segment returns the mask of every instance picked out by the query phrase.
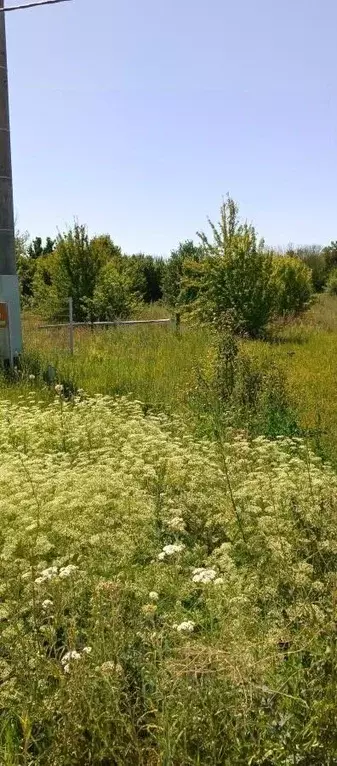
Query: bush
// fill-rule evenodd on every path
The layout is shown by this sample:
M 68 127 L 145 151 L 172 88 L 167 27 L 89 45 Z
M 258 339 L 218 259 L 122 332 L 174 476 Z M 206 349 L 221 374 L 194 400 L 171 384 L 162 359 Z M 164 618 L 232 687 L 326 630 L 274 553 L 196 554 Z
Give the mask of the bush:
M 136 305 L 136 300 L 131 290 L 131 286 L 126 275 L 122 273 L 118 270 L 113 262 L 109 262 L 101 269 L 93 295 L 91 315 L 96 319 L 104 321 L 112 321 L 118 319 L 128 319 Z
M 228 428 L 244 429 L 252 436 L 263 435 L 274 438 L 281 434 L 292 436 L 300 434 L 293 408 L 290 404 L 286 388 L 285 378 L 281 370 L 273 363 L 259 363 L 241 348 L 234 335 L 231 316 L 226 316 L 218 323 L 214 336 L 214 342 L 209 352 L 208 363 L 204 368 L 196 370 L 196 383 L 190 391 L 189 399 L 201 430 L 211 435 L 219 431 L 225 433 Z
M 124 267 L 131 285 L 132 291 L 137 293 L 142 301 L 147 304 L 156 302 L 162 299 L 163 295 L 163 279 L 165 271 L 165 264 L 163 259 L 154 257 L 140 253 L 140 254 L 125 257 L 124 262 Z
M 334 268 L 330 273 L 327 282 L 327 292 L 331 295 L 337 295 L 337 268 Z
M 120 248 L 116 246 L 108 235 L 104 235 L 90 239 L 85 226 L 75 223 L 73 227 L 58 236 L 54 252 L 46 256 L 40 256 L 36 261 L 36 270 L 34 280 L 34 302 L 39 311 L 48 319 L 64 320 L 67 310 L 67 300 L 70 295 L 73 299 L 74 320 L 79 321 L 86 320 L 88 302 L 92 301 L 101 270 L 109 262 L 116 264 L 116 268 L 120 268 L 123 258 Z
M 310 269 L 304 262 L 297 258 L 289 256 L 274 256 L 273 261 L 273 273 L 275 289 L 275 312 L 277 316 L 283 317 L 300 314 L 309 307 L 313 293 L 312 275 Z
M 178 248 L 172 251 L 166 266 L 163 278 L 163 287 L 164 299 L 169 306 L 173 308 L 178 308 L 181 300 L 182 281 L 186 262 L 194 262 L 198 263 L 202 255 L 202 250 L 200 246 L 195 245 L 191 239 L 179 244 Z
M 287 252 L 287 255 L 299 258 L 311 269 L 313 288 L 316 293 L 321 293 L 325 286 L 328 274 L 328 270 L 326 260 L 322 248 L 317 245 L 313 245 L 309 246 L 305 246 L 299 247 L 294 250 L 292 249 Z
M 254 227 L 245 223 L 240 223 L 238 216 L 238 206 L 229 198 L 222 205 L 220 213 L 220 223 L 216 225 L 209 221 L 214 236 L 211 242 L 204 233 L 199 234 L 202 244 L 203 256 L 200 263 L 186 262 L 184 269 L 182 299 L 188 311 L 204 321 L 212 321 L 231 311 L 236 331 L 255 337 L 262 335 L 272 315 L 274 302 L 272 256 L 265 252 L 263 241 L 258 242 Z

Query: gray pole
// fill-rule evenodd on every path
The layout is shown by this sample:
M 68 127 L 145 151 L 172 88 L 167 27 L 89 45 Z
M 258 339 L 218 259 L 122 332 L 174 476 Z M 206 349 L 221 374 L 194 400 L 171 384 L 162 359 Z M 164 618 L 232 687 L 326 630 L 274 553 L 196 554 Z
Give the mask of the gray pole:
M 0 357 L 12 364 L 13 358 L 22 352 L 22 344 L 19 289 L 16 267 L 12 174 L 10 132 L 8 83 L 5 15 L 2 11 L 0 15 L 0 303 L 7 304 L 8 320 L 8 326 L 0 329 Z M 4 8 L 4 0 L 0 0 L 0 10 Z

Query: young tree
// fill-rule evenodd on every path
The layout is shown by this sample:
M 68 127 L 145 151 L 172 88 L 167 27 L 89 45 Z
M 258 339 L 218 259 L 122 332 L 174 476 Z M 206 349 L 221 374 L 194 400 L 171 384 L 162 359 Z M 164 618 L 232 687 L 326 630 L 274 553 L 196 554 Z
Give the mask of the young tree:
M 128 319 L 132 313 L 132 309 L 135 307 L 136 301 L 131 289 L 131 286 L 126 274 L 121 272 L 113 261 L 109 261 L 103 267 L 100 272 L 94 292 L 91 307 L 91 316 L 103 321 L 112 321 L 116 319 Z
M 245 333 L 252 337 L 261 335 L 272 315 L 274 302 L 272 256 L 265 251 L 263 241 L 258 242 L 254 227 L 246 222 L 240 223 L 238 206 L 229 196 L 220 209 L 220 220 L 217 225 L 208 220 L 212 231 L 211 241 L 204 233 L 199 233 L 202 247 L 203 257 L 199 264 L 186 263 L 183 280 L 183 292 L 186 304 L 190 302 L 192 311 L 203 321 L 213 321 L 230 311 L 236 331 Z
M 300 314 L 309 307 L 313 293 L 312 271 L 307 264 L 298 258 L 287 256 L 274 256 L 273 261 L 273 269 L 275 288 L 275 311 L 277 315 L 283 317 Z
M 88 308 L 92 303 L 99 278 L 101 272 L 108 263 L 113 264 L 117 274 L 124 258 L 119 247 L 114 244 L 109 235 L 94 236 L 90 241 L 86 227 L 76 222 L 74 226 L 57 238 L 55 248 L 50 255 L 43 255 L 36 260 L 36 272 L 34 280 L 34 302 L 45 317 L 53 319 L 64 319 L 67 308 L 67 300 L 70 295 L 73 299 L 74 318 L 78 321 L 84 321 L 88 315 Z
M 171 308 L 178 308 L 181 296 L 182 282 L 185 268 L 187 262 L 198 263 L 202 257 L 202 248 L 191 240 L 188 240 L 179 244 L 178 248 L 172 251 L 169 260 L 167 261 L 163 279 L 163 289 L 164 299 Z

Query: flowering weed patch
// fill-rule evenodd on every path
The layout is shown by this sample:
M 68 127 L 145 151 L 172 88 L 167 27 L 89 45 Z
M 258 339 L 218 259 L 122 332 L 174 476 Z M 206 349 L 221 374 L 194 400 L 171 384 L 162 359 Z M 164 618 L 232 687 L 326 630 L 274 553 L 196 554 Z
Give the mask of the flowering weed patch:
M 262 437 L 247 441 L 243 434 L 231 433 L 223 444 L 193 438 L 179 419 L 143 415 L 140 404 L 124 398 L 78 396 L 75 402 L 65 402 L 60 390 L 53 403 L 41 408 L 33 396 L 24 404 L 0 403 L 1 490 L 0 569 L 0 762 L 11 766 L 37 764 L 55 766 L 172 765 L 202 764 L 217 766 L 293 764 L 308 766 L 333 764 L 336 752 L 337 478 L 328 465 L 323 466 L 300 439 L 284 438 L 271 442 Z

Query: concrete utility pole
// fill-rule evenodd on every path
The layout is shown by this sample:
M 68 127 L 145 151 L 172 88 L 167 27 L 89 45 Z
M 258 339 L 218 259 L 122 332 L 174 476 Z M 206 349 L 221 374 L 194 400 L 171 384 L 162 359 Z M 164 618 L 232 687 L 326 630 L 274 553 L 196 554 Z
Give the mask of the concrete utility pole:
M 12 365 L 14 360 L 22 352 L 22 340 L 19 285 L 16 267 L 13 193 L 11 151 L 9 109 L 8 78 L 5 15 L 6 11 L 20 10 L 35 6 L 52 4 L 70 0 L 44 0 L 23 5 L 5 8 L 4 0 L 0 0 L 0 359 Z

